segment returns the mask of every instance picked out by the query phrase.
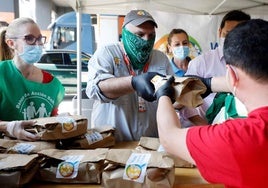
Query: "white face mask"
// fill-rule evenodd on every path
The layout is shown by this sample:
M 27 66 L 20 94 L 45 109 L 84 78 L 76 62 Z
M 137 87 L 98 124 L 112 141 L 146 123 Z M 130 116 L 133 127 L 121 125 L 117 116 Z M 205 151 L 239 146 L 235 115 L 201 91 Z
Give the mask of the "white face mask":
M 180 60 L 184 60 L 189 54 L 189 47 L 187 46 L 177 46 L 179 47 L 174 47 L 173 49 L 173 53 L 174 57 L 180 59 Z

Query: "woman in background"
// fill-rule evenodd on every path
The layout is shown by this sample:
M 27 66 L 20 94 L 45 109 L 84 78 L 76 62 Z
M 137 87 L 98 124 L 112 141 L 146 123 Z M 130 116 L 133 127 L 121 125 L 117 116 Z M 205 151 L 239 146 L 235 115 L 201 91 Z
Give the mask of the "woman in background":
M 183 77 L 188 68 L 188 65 L 191 59 L 189 56 L 189 51 L 190 53 L 189 47 L 190 43 L 189 41 L 189 37 L 186 31 L 182 29 L 172 29 L 170 33 L 169 34 L 168 39 L 167 52 L 172 55 L 171 56 L 170 63 L 174 73 L 177 77 Z M 189 127 L 195 125 L 202 125 L 207 124 L 207 121 L 199 115 L 198 111 L 194 108 L 186 107 L 180 105 L 174 102 L 174 106 L 176 110 L 178 116 L 182 124 L 182 127 Z
M 188 35 L 185 30 L 181 29 L 172 29 L 170 33 L 169 34 L 168 39 L 167 52 L 172 55 L 170 62 L 171 65 L 175 75 L 179 77 L 185 76 L 184 75 L 186 71 L 187 71 L 189 62 L 191 59 L 189 56 L 189 52 L 190 52 L 189 48 L 189 44 L 190 44 Z

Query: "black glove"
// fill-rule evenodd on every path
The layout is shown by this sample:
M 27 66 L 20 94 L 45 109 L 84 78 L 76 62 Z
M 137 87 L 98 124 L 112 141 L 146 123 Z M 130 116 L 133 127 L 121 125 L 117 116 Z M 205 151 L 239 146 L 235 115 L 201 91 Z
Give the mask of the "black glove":
M 212 77 L 207 78 L 203 78 L 195 75 L 185 75 L 185 77 L 192 77 L 200 79 L 206 87 L 206 92 L 203 94 L 201 94 L 202 99 L 203 98 L 207 97 L 211 92 L 212 94 L 211 85 L 211 81 Z
M 175 80 L 174 76 L 172 76 L 165 82 L 167 83 L 165 83 L 158 89 L 157 90 L 155 94 L 155 96 L 157 99 L 157 100 L 162 96 L 168 96 L 171 100 L 173 104 L 175 101 L 175 90 L 173 86 L 173 84 Z
M 140 75 L 134 76 L 133 75 L 131 83 L 133 88 L 137 91 L 138 95 L 142 97 L 144 99 L 150 102 L 154 101 L 156 99 L 154 95 L 155 91 L 155 89 L 154 85 L 151 81 L 154 76 L 159 75 L 161 75 L 155 72 L 148 72 Z

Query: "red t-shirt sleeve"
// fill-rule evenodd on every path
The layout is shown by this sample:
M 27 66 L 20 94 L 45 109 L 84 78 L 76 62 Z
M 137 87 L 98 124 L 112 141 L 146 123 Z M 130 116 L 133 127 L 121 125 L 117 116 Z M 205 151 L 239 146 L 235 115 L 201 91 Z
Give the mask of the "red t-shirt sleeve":
M 190 128 L 188 131 L 186 141 L 188 149 L 192 157 L 195 161 L 198 168 L 203 177 L 208 181 L 214 183 L 221 183 L 223 179 L 226 182 L 230 182 L 234 181 L 233 175 L 234 173 L 238 174 L 233 170 L 235 169 L 239 170 L 239 168 L 232 168 L 237 165 L 236 160 L 233 155 L 232 148 L 229 147 L 229 141 L 228 128 L 223 125 L 211 125 L 207 126 L 201 126 Z
M 43 77 L 43 83 L 48 83 L 52 81 L 53 79 L 53 75 L 43 70 L 42 69 Z M 57 107 L 53 109 L 51 113 L 51 116 L 55 116 L 58 115 L 58 108 Z

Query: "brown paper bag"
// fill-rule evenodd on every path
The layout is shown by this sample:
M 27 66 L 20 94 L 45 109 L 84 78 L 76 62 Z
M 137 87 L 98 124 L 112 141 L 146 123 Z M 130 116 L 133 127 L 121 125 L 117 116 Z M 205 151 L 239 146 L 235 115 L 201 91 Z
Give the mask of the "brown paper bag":
M 203 102 L 203 98 L 202 100 L 201 94 L 205 93 L 206 89 L 206 87 L 202 82 L 202 81 L 197 78 L 189 77 L 180 77 L 174 76 L 175 80 L 175 86 L 174 84 L 175 94 L 175 100 L 181 105 L 191 107 L 196 107 L 202 104 Z M 152 79 L 152 83 L 154 84 L 156 90 L 160 87 L 167 81 L 170 76 L 164 77 L 157 75 Z
M 116 188 L 120 187 L 135 188 L 154 187 L 169 188 L 173 186 L 175 178 L 175 171 L 174 164 L 173 160 L 169 157 L 161 153 L 154 151 L 137 150 L 123 149 L 109 149 L 106 159 L 107 166 L 106 166 L 102 175 L 102 187 Z M 145 178 L 143 183 L 136 182 L 128 180 L 123 179 L 124 172 L 126 163 L 128 159 L 132 153 L 150 153 L 151 157 L 148 164 Z
M 40 141 L 31 142 L 19 140 L 1 139 L 0 140 L 0 153 L 20 154 L 35 154 L 40 151 L 46 149 L 55 149 L 55 143 L 52 142 Z
M 68 116 L 61 116 L 49 117 L 33 119 L 36 121 L 34 129 L 27 129 L 27 131 L 33 132 L 40 135 L 42 141 L 43 140 L 47 140 L 45 141 L 54 140 L 65 139 L 74 137 L 82 135 L 86 133 L 87 131 L 87 118 L 83 116 L 75 115 L 72 115 Z
M 0 154 L 0 183 L 1 187 L 20 187 L 30 182 L 33 178 L 38 169 L 39 166 L 37 160 L 38 162 L 38 155 L 36 154 L 31 155 L 17 154 Z
M 101 184 L 101 174 L 103 170 L 104 166 L 104 160 L 108 149 L 84 150 L 64 150 L 50 149 L 48 150 L 44 150 L 38 153 L 39 155 L 44 157 L 40 167 L 36 175 L 36 179 L 49 182 L 64 183 L 68 183 L 72 184 L 79 183 L 92 183 Z
M 159 138 L 147 137 L 141 137 L 139 142 L 138 145 L 139 147 L 135 148 L 139 150 L 142 149 L 147 150 L 160 151 L 165 152 L 162 148 L 160 143 Z M 166 154 L 169 155 L 174 161 L 175 167 L 181 167 L 194 168 L 195 166 L 187 161 L 184 160 L 178 157 L 176 157 L 170 154 Z
M 58 143 L 57 141 L 57 145 L 56 145 L 58 149 L 90 149 L 103 148 L 107 148 L 111 147 L 115 145 L 115 140 L 114 133 L 115 129 L 110 127 L 102 128 L 104 127 L 100 128 L 96 128 L 88 130 L 87 129 L 87 133 L 81 136 L 73 138 L 61 140 Z

